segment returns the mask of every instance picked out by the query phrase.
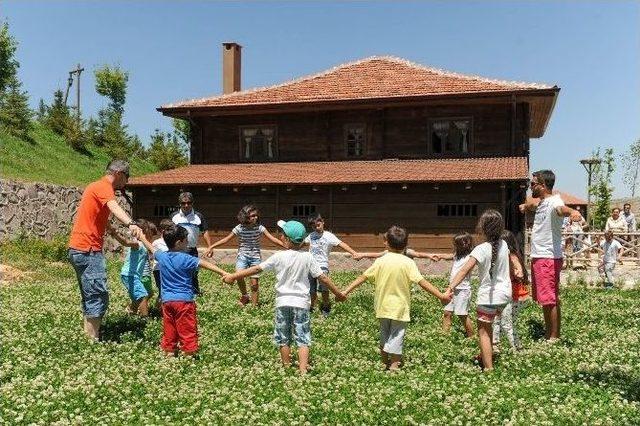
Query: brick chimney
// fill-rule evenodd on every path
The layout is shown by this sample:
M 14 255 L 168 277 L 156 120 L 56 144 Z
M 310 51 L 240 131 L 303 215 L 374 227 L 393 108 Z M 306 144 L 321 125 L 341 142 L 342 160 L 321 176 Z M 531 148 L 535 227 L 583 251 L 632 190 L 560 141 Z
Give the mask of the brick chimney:
M 233 42 L 227 42 L 222 44 L 223 48 L 223 94 L 227 94 L 241 90 L 241 52 L 242 46 Z

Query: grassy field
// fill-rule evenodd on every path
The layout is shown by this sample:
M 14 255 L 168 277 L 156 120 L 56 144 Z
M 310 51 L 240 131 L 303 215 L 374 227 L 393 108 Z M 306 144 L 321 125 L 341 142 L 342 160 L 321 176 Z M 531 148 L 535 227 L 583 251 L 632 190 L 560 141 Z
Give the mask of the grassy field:
M 72 268 L 63 262 L 53 262 L 60 254 L 42 249 L 26 252 L 24 247 L 2 245 L 3 262 L 31 273 L 1 287 L 0 331 L 1 335 L 0 422 L 10 424 L 222 424 L 316 424 L 320 423 L 421 424 L 640 424 L 640 291 L 603 291 L 574 288 L 563 291 L 564 336 L 560 344 L 549 345 L 541 341 L 541 311 L 532 305 L 525 310 L 518 325 L 525 349 L 520 353 L 502 352 L 493 373 L 483 373 L 470 361 L 477 351 L 475 342 L 463 339 L 459 331 L 446 336 L 439 331 L 441 306 L 430 296 L 416 288 L 412 309 L 412 321 L 406 337 L 406 367 L 393 374 L 380 370 L 377 349 L 377 326 L 372 307 L 372 287 L 365 284 L 348 301 L 335 307 L 329 320 L 313 317 L 312 371 L 305 377 L 279 367 L 277 351 L 271 344 L 274 276 L 263 276 L 263 307 L 241 310 L 236 304 L 237 292 L 206 273 L 202 273 L 206 294 L 197 301 L 202 350 L 199 359 L 165 359 L 158 349 L 161 326 L 159 318 L 142 321 L 124 314 L 127 299 L 118 278 L 119 261 L 109 261 L 111 305 L 104 329 L 104 342 L 91 345 L 80 333 L 79 296 Z M 355 273 L 335 273 L 332 278 L 343 287 L 354 277 Z M 30 267 L 28 259 L 36 259 L 39 264 Z
M 88 153 L 84 154 L 74 150 L 66 143 L 64 139 L 45 127 L 36 123 L 34 129 L 31 133 L 32 141 L 25 141 L 9 135 L 0 129 L 0 177 L 27 181 L 33 181 L 67 185 L 82 186 L 102 176 L 109 159 L 108 155 L 101 149 L 95 146 L 88 146 Z M 132 176 L 138 176 L 156 171 L 156 167 L 146 161 L 134 158 L 130 158 Z

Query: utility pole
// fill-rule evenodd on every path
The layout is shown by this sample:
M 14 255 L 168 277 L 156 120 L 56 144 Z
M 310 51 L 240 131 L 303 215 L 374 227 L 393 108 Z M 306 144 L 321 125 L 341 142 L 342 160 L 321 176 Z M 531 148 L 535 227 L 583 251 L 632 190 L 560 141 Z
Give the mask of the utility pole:
M 598 158 L 589 158 L 580 160 L 580 162 L 583 166 L 587 172 L 588 181 L 587 190 L 587 213 L 588 221 L 593 227 L 593 222 L 591 212 L 591 195 L 592 177 L 594 170 L 596 166 L 601 164 L 601 160 Z
M 68 96 L 70 88 L 73 84 L 74 76 L 76 76 L 77 85 L 76 86 L 76 103 L 75 107 L 71 107 L 76 109 L 76 119 L 79 126 L 80 124 L 81 115 L 80 98 L 80 82 L 81 72 L 85 70 L 78 63 L 76 69 L 69 71 L 68 83 L 65 95 L 64 102 L 66 106 L 67 102 Z

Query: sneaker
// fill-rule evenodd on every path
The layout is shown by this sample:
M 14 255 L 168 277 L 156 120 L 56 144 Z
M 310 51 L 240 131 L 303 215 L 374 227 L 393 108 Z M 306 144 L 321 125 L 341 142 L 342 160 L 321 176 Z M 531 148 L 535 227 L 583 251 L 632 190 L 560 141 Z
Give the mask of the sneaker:
M 242 306 L 244 306 L 250 303 L 251 301 L 250 296 L 247 294 L 243 294 L 239 299 L 239 304 Z

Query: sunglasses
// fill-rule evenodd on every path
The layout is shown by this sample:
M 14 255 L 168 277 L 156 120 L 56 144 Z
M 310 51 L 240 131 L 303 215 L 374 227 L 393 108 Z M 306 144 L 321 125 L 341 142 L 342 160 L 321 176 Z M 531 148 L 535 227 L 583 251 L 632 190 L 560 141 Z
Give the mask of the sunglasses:
M 182 202 L 179 204 L 184 205 L 190 205 L 193 203 L 191 202 Z

